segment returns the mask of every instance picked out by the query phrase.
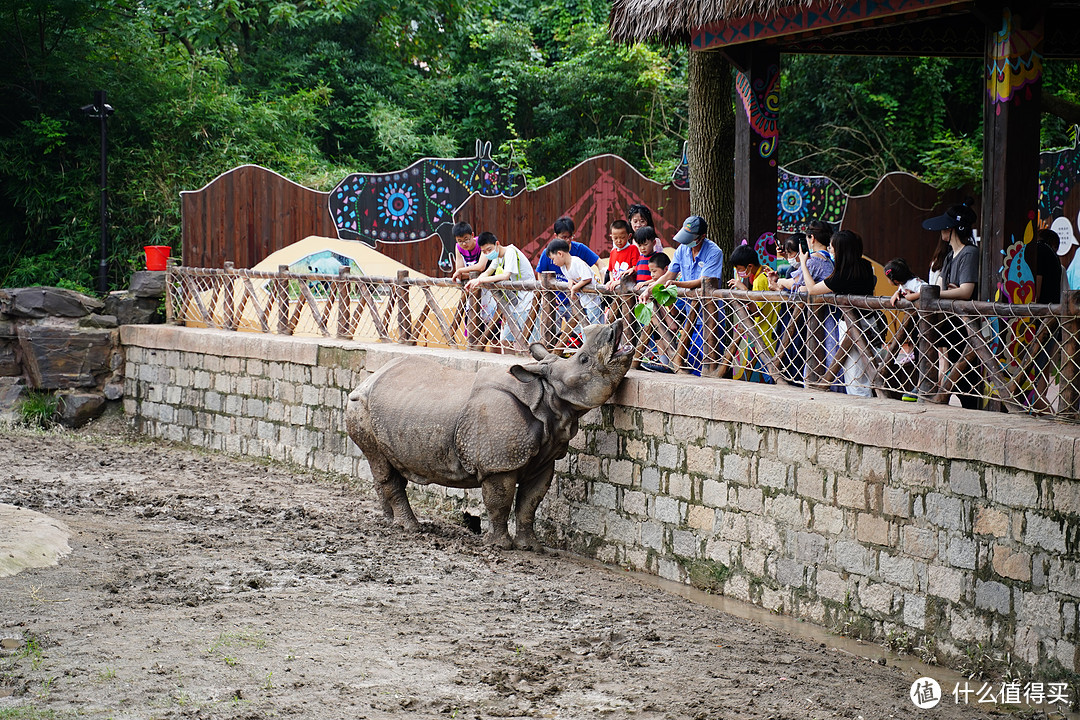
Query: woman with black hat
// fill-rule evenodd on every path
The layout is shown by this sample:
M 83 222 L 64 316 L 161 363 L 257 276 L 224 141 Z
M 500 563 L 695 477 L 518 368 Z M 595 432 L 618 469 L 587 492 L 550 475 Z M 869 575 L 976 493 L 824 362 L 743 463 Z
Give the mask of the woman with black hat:
M 921 226 L 927 230 L 940 232 L 941 241 L 950 247 L 942 266 L 940 283 L 940 298 L 948 300 L 978 300 L 979 270 L 979 254 L 974 242 L 974 226 L 977 215 L 967 203 L 949 207 L 944 214 L 924 221 Z M 970 366 L 969 361 L 960 355 L 967 336 L 962 317 L 954 315 L 947 315 L 938 344 L 944 348 L 949 361 L 960 371 L 955 374 L 954 391 L 965 408 L 979 408 L 981 398 L 973 393 L 975 385 L 980 379 Z
M 941 299 L 964 300 L 977 299 L 979 272 L 979 255 L 973 239 L 976 217 L 975 212 L 966 204 L 952 206 L 942 215 L 923 222 L 923 229 L 940 231 L 942 242 L 951 246 L 942 266 Z

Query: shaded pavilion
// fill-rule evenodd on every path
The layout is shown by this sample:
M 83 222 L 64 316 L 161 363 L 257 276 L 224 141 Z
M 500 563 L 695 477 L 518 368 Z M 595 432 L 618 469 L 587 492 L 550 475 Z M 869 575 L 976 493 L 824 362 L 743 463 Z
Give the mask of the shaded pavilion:
M 991 298 L 998 283 L 1003 249 L 1025 239 L 1025 232 L 1036 228 L 1039 204 L 1039 149 L 1043 64 L 1045 58 L 1074 59 L 1080 57 L 1080 0 L 877 0 L 838 2 L 815 0 L 613 0 L 610 18 L 610 35 L 621 42 L 656 40 L 671 44 L 688 44 L 692 52 L 721 52 L 736 69 L 735 86 L 742 105 L 736 108 L 735 179 L 735 237 L 757 238 L 776 229 L 778 120 L 781 104 L 779 94 L 780 54 L 797 53 L 983 58 L 984 174 L 982 191 L 980 295 Z M 920 234 L 919 218 L 912 218 L 911 233 Z

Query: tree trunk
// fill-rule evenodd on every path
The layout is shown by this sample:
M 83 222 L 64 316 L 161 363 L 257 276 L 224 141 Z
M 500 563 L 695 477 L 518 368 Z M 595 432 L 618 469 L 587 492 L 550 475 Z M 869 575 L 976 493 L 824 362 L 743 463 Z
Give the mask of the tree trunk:
M 688 66 L 688 104 L 689 108 L 688 151 L 691 213 L 704 217 L 708 224 L 708 237 L 719 245 L 727 258 L 734 247 L 734 157 L 735 123 L 732 100 L 732 72 L 728 60 L 718 51 L 691 51 Z

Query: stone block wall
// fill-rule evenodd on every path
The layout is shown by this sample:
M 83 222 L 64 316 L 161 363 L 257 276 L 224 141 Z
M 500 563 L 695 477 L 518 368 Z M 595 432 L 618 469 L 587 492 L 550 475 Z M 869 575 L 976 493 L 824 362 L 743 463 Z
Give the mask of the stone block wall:
M 1080 670 L 1080 481 L 1080 428 L 1027 418 L 720 381 L 632 372 L 610 403 L 586 415 L 540 512 L 540 530 L 546 543 L 697 586 L 869 639 L 905 632 L 948 657 L 977 647 L 1055 672 Z M 370 478 L 362 456 L 345 434 L 343 414 L 348 392 L 386 361 L 403 353 L 424 353 L 461 368 L 500 371 L 518 359 L 474 353 L 153 326 L 121 328 L 127 357 L 126 410 L 142 432 L 235 453 L 273 458 L 323 470 Z M 428 488 L 426 499 L 478 510 L 479 493 Z

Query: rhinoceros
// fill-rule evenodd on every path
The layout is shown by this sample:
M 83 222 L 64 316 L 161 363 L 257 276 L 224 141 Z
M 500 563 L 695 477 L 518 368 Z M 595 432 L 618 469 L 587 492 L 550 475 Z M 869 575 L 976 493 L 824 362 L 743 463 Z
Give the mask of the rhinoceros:
M 541 550 L 533 529 L 536 510 L 552 481 L 555 461 L 566 454 L 569 442 L 578 430 L 578 419 L 587 411 L 604 403 L 614 392 L 631 365 L 633 346 L 622 343 L 623 323 L 619 322 L 585 327 L 582 347 L 569 357 L 554 355 L 537 342 L 529 347 L 534 363 L 512 365 L 507 371 L 486 369 L 473 373 L 447 367 L 431 359 L 415 356 L 396 359 L 376 372 L 350 394 L 346 415 L 347 432 L 368 459 L 382 508 L 388 517 L 410 530 L 420 528 L 405 491 L 407 481 L 461 488 L 480 488 L 491 526 L 486 540 L 498 547 Z M 516 496 L 516 536 L 511 538 L 506 525 Z

